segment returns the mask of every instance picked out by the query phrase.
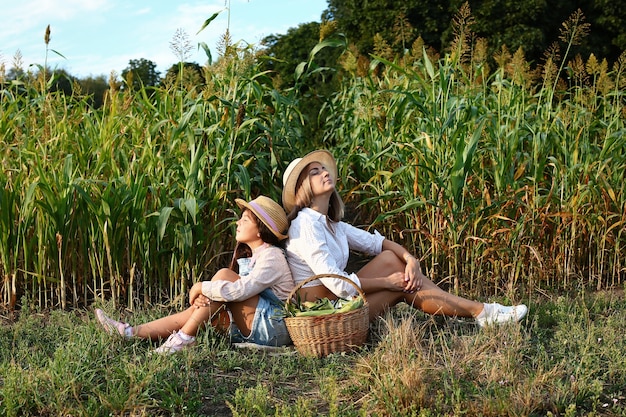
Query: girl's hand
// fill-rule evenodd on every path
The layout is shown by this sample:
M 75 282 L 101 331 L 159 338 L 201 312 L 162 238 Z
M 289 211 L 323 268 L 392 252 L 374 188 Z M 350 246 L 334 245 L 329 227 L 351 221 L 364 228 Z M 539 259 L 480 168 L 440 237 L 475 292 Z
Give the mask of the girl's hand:
M 193 304 L 196 308 L 207 307 L 208 307 L 211 301 L 212 300 L 202 294 L 200 294 L 195 300 Z
M 202 305 L 207 303 L 208 298 L 202 294 L 202 282 L 198 282 L 192 286 L 189 292 L 189 303 L 197 308 L 204 305 Z

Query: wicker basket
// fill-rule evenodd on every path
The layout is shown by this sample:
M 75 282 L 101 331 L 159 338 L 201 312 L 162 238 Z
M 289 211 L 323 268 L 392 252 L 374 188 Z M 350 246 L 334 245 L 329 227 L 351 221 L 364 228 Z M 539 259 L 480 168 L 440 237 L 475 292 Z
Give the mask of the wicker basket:
M 285 317 L 285 323 L 295 347 L 298 352 L 304 356 L 323 357 L 331 353 L 340 352 L 349 352 L 362 345 L 366 342 L 369 328 L 369 305 L 362 290 L 350 280 L 340 275 L 334 274 L 324 274 L 313 276 L 303 281 L 293 289 L 286 303 L 291 303 L 297 291 L 308 282 L 321 278 L 335 278 L 344 280 L 352 284 L 364 301 L 363 307 L 344 313 L 336 313 L 319 316 L 307 317 Z

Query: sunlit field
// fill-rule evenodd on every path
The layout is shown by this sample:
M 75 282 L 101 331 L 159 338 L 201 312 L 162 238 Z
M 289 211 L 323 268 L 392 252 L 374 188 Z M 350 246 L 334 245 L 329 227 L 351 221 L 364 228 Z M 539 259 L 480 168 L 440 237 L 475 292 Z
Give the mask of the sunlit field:
M 205 87 L 182 84 L 130 92 L 112 78 L 103 108 L 93 108 L 88 97 L 50 92 L 44 72 L 10 83 L 0 73 L 0 282 L 2 309 L 0 332 L 0 413 L 4 415 L 259 415 L 341 416 L 530 415 L 625 415 L 626 385 L 624 289 L 626 274 L 626 53 L 615 64 L 567 53 L 580 34 L 575 18 L 563 25 L 560 54 L 547 54 L 544 62 L 533 70 L 521 51 L 501 50 L 490 62 L 484 42 L 473 42 L 461 29 L 449 51 L 436 53 L 418 40 L 402 59 L 386 56 L 384 45 L 365 64 L 346 49 L 340 59 L 338 91 L 322 100 L 321 111 L 313 116 L 302 103 L 314 96 L 315 53 L 324 48 L 343 48 L 340 40 L 324 39 L 298 71 L 295 87 L 277 91 L 269 74 L 261 71 L 253 51 L 233 47 L 205 72 Z M 525 302 L 532 310 L 522 324 L 481 331 L 468 321 L 435 319 L 401 306 L 372 326 L 369 344 L 362 352 L 314 360 L 289 351 L 276 355 L 232 349 L 220 335 L 206 330 L 198 347 L 175 357 L 152 356 L 149 342 L 124 342 L 101 332 L 92 314 L 95 306 L 135 321 L 152 318 L 185 306 L 188 287 L 211 276 L 231 259 L 236 199 L 266 194 L 280 202 L 282 174 L 289 161 L 319 147 L 332 151 L 339 163 L 339 190 L 347 204 L 347 220 L 401 242 L 418 256 L 428 277 L 450 291 L 486 301 Z M 319 136 L 303 135 L 319 123 Z

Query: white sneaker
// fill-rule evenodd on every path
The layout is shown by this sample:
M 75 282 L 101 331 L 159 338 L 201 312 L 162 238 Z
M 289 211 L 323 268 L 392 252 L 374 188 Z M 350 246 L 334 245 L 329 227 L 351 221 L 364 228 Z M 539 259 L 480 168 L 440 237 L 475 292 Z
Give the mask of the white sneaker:
M 526 316 L 528 309 L 526 305 L 522 304 L 514 306 L 504 306 L 498 303 L 489 304 L 485 303 L 483 312 L 475 318 L 476 321 L 479 326 L 484 327 L 493 324 L 498 324 L 518 322 Z
M 159 347 L 154 351 L 157 353 L 166 354 L 170 354 L 175 353 L 182 350 L 187 347 L 195 345 L 196 338 L 192 337 L 188 340 L 183 339 L 177 332 L 171 334 L 165 342 Z

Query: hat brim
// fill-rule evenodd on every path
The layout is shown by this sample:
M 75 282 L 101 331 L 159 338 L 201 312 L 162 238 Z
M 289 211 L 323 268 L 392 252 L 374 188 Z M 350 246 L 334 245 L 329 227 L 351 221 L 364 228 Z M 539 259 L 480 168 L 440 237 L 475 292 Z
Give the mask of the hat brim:
M 256 209 L 243 199 L 236 198 L 235 201 L 238 206 L 243 209 L 247 209 L 254 213 L 257 218 L 263 222 L 278 239 L 283 240 L 287 238 L 287 235 L 283 234 L 265 220 L 265 217 Z M 279 207 L 281 206 L 276 206 Z
M 294 167 L 289 174 L 284 183 L 282 194 L 283 207 L 287 213 L 291 212 L 295 206 L 296 185 L 302 171 L 307 165 L 313 162 L 317 162 L 323 165 L 329 172 L 332 176 L 335 182 L 337 181 L 337 167 L 336 160 L 330 152 L 325 150 L 316 150 L 304 156 Z

